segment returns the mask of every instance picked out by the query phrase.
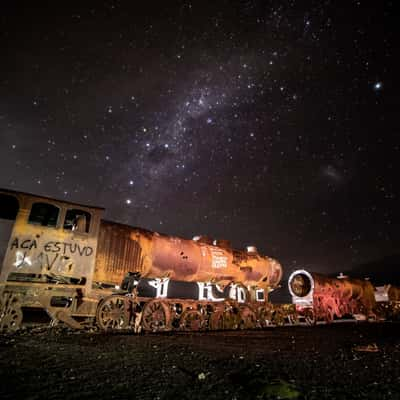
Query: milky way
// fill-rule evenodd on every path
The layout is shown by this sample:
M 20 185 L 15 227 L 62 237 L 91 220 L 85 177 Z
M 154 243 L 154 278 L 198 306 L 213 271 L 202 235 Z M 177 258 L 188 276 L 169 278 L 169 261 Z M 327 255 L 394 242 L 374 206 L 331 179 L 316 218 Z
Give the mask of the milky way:
M 321 271 L 336 271 L 398 252 L 398 185 L 394 175 L 399 166 L 400 145 L 395 110 L 397 95 L 395 20 L 392 2 L 274 1 L 163 2 L 131 6 L 119 1 L 97 2 L 95 7 L 20 8 L 16 5 L 6 5 L 1 15 L 0 118 L 0 187 L 107 207 L 106 218 L 166 233 L 188 237 L 200 234 L 229 239 L 239 248 L 252 243 L 264 253 L 281 260 L 287 273 L 298 266 Z

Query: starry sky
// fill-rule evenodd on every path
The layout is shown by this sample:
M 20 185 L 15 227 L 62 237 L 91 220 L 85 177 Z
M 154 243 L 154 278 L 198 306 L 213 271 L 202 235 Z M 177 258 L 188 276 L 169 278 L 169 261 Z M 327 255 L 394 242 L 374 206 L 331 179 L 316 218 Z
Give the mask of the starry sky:
M 3 5 L 0 17 L 0 187 L 107 207 L 105 218 L 187 238 L 200 234 L 231 240 L 234 246 L 256 245 L 261 253 L 278 258 L 286 272 L 302 267 L 323 272 L 338 271 L 398 252 L 399 200 L 398 177 L 400 150 L 397 110 L 398 76 L 396 24 L 394 1 L 269 1 L 251 0 L 119 2 L 109 1 L 84 2 L 80 7 L 14 2 Z

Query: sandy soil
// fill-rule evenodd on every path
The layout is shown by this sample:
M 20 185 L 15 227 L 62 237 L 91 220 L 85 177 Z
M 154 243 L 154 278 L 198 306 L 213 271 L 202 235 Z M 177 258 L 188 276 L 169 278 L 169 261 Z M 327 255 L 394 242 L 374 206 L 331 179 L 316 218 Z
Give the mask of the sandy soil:
M 278 398 L 317 399 L 327 398 L 338 399 L 400 399 L 400 324 L 342 323 L 328 326 L 271 328 L 263 331 L 214 332 L 190 334 L 150 334 L 138 336 L 123 334 L 78 333 L 61 329 L 26 330 L 16 335 L 0 335 L 0 398 L 5 399 L 23 398 L 30 399 L 87 399 L 91 398 L 122 399 L 261 399 Z

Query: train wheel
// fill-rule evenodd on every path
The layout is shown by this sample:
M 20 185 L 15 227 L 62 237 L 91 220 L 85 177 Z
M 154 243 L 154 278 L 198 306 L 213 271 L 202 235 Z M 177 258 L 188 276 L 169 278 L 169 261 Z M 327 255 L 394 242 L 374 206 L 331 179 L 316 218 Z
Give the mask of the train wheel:
M 160 301 L 156 300 L 152 300 L 144 305 L 142 316 L 142 325 L 144 330 L 154 332 L 160 332 L 164 331 L 169 330 L 170 313 L 167 305 Z
M 180 320 L 180 329 L 186 331 L 199 331 L 203 329 L 204 325 L 204 319 L 202 315 L 199 311 L 195 310 L 188 310 L 184 312 L 183 313 Z
M 240 309 L 238 307 L 234 306 L 227 309 L 224 313 L 224 329 L 233 330 L 240 329 L 242 320 L 241 315 Z
M 21 325 L 23 316 L 19 299 L 17 295 L 13 294 L 5 294 L 0 302 L 0 331 L 15 331 L 19 329 Z
M 129 311 L 126 305 L 127 301 L 125 296 L 117 295 L 113 295 L 103 299 L 99 304 L 97 309 L 96 316 L 96 320 L 98 325 L 101 329 L 105 331 L 120 330 L 128 328 L 130 320 Z
M 332 309 L 331 308 L 327 308 L 325 316 L 325 319 L 326 323 L 332 323 L 334 319 L 334 314 Z
M 241 320 L 239 326 L 240 329 L 253 329 L 256 327 L 257 321 L 256 315 L 251 308 L 247 306 L 244 306 L 240 308 L 240 316 Z
M 260 307 L 257 311 L 258 319 L 258 323 L 261 328 L 264 328 L 269 327 L 272 321 L 272 313 L 270 309 L 270 307 Z
M 277 309 L 273 311 L 272 316 L 272 323 L 277 326 L 281 326 L 285 324 L 285 316 L 281 309 Z
M 358 304 L 356 300 L 353 299 L 349 301 L 349 310 L 352 315 L 359 313 L 359 309 Z
M 209 328 L 212 330 L 223 330 L 225 327 L 225 321 L 224 312 L 220 311 L 216 311 L 211 314 L 209 321 Z
M 324 318 L 327 324 L 328 323 L 332 323 L 334 319 L 335 313 L 335 308 L 333 303 L 332 302 L 328 302 L 324 308 Z
M 304 315 L 305 321 L 308 326 L 312 326 L 316 325 L 316 321 L 315 314 L 313 310 L 309 309 L 308 311 L 307 309 Z
M 291 325 L 296 325 L 300 322 L 299 321 L 298 317 L 296 313 L 290 313 L 288 316 L 288 324 Z

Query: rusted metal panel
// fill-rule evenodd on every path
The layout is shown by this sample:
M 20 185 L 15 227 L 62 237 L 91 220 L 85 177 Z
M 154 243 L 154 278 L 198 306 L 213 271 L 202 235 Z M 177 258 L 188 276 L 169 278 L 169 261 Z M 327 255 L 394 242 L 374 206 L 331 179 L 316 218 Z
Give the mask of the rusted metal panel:
M 119 284 L 127 272 L 140 272 L 142 277 L 168 277 L 174 280 L 186 281 L 215 282 L 226 284 L 230 282 L 240 282 L 244 284 L 272 288 L 276 287 L 281 279 L 282 269 L 279 263 L 272 259 L 260 255 L 253 251 L 249 253 L 245 251 L 231 250 L 226 241 L 222 241 L 224 247 L 209 244 L 211 240 L 189 240 L 160 234 L 115 223 L 102 221 L 100 229 L 95 275 L 94 280 L 104 282 Z
M 1 189 L 0 194 L 16 196 L 19 208 L 8 232 L 8 239 L 3 237 L 5 244 L 5 252 L 0 275 L 0 304 L 1 308 L 0 329 L 17 329 L 22 321 L 22 309 L 41 308 L 55 321 L 62 320 L 70 325 L 79 326 L 69 317 L 76 314 L 81 315 L 80 307 L 85 314 L 93 315 L 93 307 L 82 306 L 92 291 L 92 282 L 97 244 L 97 237 L 102 208 L 90 207 L 23 193 L 8 191 Z M 87 224 L 82 225 L 80 231 L 77 220 L 85 214 Z M 50 220 L 42 211 L 47 209 L 55 211 Z M 32 210 L 39 210 L 34 219 Z M 75 222 L 71 223 L 72 215 L 76 217 Z
M 211 245 L 201 242 L 153 234 L 152 241 L 151 261 L 143 272 L 143 276 L 154 277 L 169 277 L 176 280 L 195 281 L 206 282 L 210 281 L 225 284 L 231 282 L 240 282 L 246 285 L 275 287 L 280 281 L 282 272 L 281 267 L 275 260 L 256 254 L 247 254 L 246 252 L 234 251 L 230 248 Z
M 388 300 L 394 302 L 400 302 L 400 287 L 392 286 L 394 285 L 389 285 L 388 290 Z
M 55 280 L 59 279 L 59 283 L 82 283 L 87 293 L 91 288 L 91 282 L 93 274 L 97 244 L 98 225 L 102 211 L 100 209 L 81 206 L 82 211 L 91 214 L 90 231 L 86 233 L 65 229 L 64 224 L 65 214 L 72 204 L 37 196 L 19 194 L 19 211 L 12 229 L 6 252 L 0 277 L 0 283 L 18 281 L 34 276 L 39 280 L 45 280 L 49 278 Z M 58 209 L 58 217 L 54 226 L 43 226 L 39 224 L 27 223 L 32 204 L 39 202 L 52 205 Z
M 229 268 L 232 264 L 232 255 L 224 249 L 202 243 L 198 244 L 195 241 L 157 235 L 153 236 L 152 269 L 147 273 L 156 276 L 168 276 L 176 280 L 198 281 L 223 280 L 235 280 L 235 272 Z
M 143 272 L 143 263 L 144 259 L 140 240 L 141 236 L 135 235 L 135 229 L 131 227 L 106 221 L 101 221 L 98 243 L 98 250 L 96 258 L 96 266 L 94 276 L 94 281 L 107 283 L 120 284 L 124 276 L 129 272 Z

